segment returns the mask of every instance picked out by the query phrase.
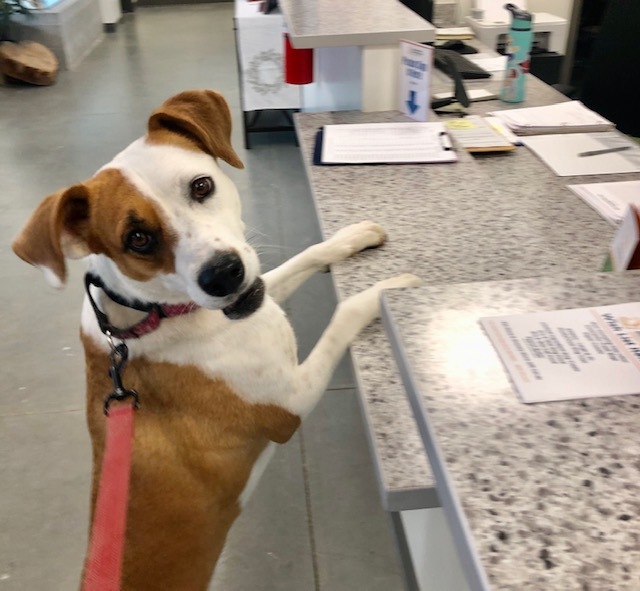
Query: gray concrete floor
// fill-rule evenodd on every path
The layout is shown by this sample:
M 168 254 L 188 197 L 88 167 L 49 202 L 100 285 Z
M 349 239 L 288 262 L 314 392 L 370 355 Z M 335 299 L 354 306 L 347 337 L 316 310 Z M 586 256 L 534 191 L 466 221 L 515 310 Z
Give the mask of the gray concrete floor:
M 17 259 L 8 244 L 39 200 L 58 189 L 87 177 L 131 141 L 143 133 L 150 111 L 171 95 L 187 88 L 213 88 L 226 95 L 235 119 L 234 145 L 247 166 L 243 172 L 227 168 L 243 195 L 245 216 L 266 270 L 321 238 L 301 160 L 291 132 L 256 137 L 252 151 L 242 149 L 238 88 L 232 25 L 233 7 L 231 3 L 140 9 L 125 19 L 74 72 L 62 72 L 55 87 L 0 86 L 0 265 L 4 276 L 0 286 L 0 355 L 3 376 L 0 385 L 0 591 L 64 591 L 77 588 L 87 536 L 90 454 L 84 419 L 83 364 L 78 334 L 82 263 L 72 264 L 69 285 L 63 293 L 47 288 L 39 273 Z M 211 590 L 225 591 L 386 591 L 403 588 L 400 570 L 386 514 L 382 511 L 349 365 L 345 361 L 339 369 L 326 396 L 293 440 L 279 449 L 246 510 L 235 525 Z M 315 277 L 286 306 L 298 334 L 301 358 L 306 355 L 329 318 L 335 301 L 329 275 Z

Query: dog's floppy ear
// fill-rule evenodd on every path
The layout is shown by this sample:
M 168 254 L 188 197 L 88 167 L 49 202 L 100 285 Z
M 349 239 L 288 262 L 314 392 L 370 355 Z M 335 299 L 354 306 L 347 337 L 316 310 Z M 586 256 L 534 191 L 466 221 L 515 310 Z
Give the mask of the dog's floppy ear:
M 231 146 L 231 113 L 225 100 L 219 93 L 209 90 L 199 91 L 193 90 L 183 92 L 169 99 L 153 112 L 148 123 L 148 130 L 150 137 L 155 133 L 170 132 L 177 133 L 192 140 L 205 152 L 224 161 L 237 168 L 244 168 L 244 165 Z
M 80 258 L 91 253 L 86 238 L 88 230 L 89 207 L 88 190 L 82 185 L 76 185 L 52 195 L 46 198 L 36 209 L 12 244 L 13 250 L 20 258 L 42 270 L 49 284 L 60 289 L 65 283 L 67 274 L 65 258 Z

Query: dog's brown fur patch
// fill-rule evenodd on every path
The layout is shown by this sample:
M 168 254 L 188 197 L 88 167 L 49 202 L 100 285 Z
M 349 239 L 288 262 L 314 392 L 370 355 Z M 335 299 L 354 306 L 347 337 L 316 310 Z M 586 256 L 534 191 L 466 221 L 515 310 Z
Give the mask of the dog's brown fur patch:
M 143 281 L 148 280 L 160 273 L 172 273 L 174 269 L 174 248 L 176 237 L 153 203 L 142 195 L 117 169 L 105 169 L 90 179 L 47 197 L 39 206 L 13 244 L 14 251 L 22 258 L 31 264 L 48 268 L 64 283 L 66 276 L 65 257 L 76 258 L 92 253 L 104 254 L 113 260 L 124 274 L 136 280 Z M 137 254 L 125 248 L 123 241 L 125 234 L 134 229 L 141 229 L 155 234 L 158 238 L 157 248 L 148 255 Z
M 82 231 L 91 252 L 104 254 L 114 261 L 124 274 L 136 280 L 143 281 L 149 280 L 160 272 L 168 274 L 175 271 L 174 250 L 176 237 L 174 232 L 162 217 L 154 203 L 140 194 L 133 184 L 117 169 L 105 169 L 82 185 L 87 189 L 89 200 L 89 217 Z M 158 237 L 158 243 L 153 252 L 147 255 L 141 255 L 126 249 L 123 244 L 125 235 L 136 228 L 153 234 Z
M 229 530 L 240 511 L 238 499 L 246 484 L 255 462 L 269 441 L 286 442 L 300 425 L 300 418 L 275 405 L 249 404 L 236 395 L 223 381 L 210 379 L 197 368 L 133 358 L 127 367 L 123 379 L 126 387 L 138 390 L 142 407 L 136 412 L 122 591 L 157 591 L 164 588 L 185 591 L 205 591 Z M 105 439 L 105 418 L 102 411 L 102 399 L 112 388 L 108 375 L 108 358 L 89 337 L 82 335 L 86 354 L 88 423 L 93 445 L 93 469 L 92 508 L 95 502 Z

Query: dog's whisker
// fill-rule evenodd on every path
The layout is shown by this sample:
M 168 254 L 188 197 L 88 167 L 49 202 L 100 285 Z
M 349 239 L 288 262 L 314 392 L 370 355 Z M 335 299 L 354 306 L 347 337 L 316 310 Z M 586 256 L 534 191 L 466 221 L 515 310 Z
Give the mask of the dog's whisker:
M 245 231 L 245 233 L 247 240 L 253 239 L 258 236 L 265 237 L 269 235 L 267 233 L 262 231 L 255 227 L 247 227 Z

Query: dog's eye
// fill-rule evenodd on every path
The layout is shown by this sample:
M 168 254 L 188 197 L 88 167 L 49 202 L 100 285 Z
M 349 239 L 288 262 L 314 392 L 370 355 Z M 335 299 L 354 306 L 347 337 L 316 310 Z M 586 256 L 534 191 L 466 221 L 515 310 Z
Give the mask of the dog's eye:
M 125 246 L 136 253 L 145 254 L 149 254 L 155 246 L 155 239 L 153 235 L 139 230 L 134 230 L 125 236 Z
M 212 178 L 207 176 L 195 178 L 191 183 L 191 196 L 195 201 L 202 202 L 212 194 L 215 186 Z

